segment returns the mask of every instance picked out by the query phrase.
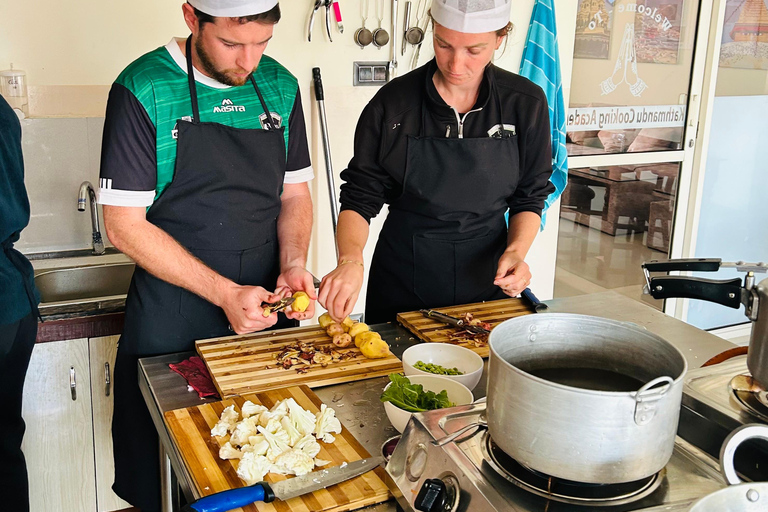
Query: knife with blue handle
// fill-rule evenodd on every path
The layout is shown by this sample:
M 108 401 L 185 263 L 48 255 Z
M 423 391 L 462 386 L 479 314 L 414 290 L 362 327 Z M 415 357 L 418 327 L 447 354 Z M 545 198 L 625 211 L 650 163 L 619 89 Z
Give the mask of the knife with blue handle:
M 533 293 L 530 288 L 526 288 L 521 292 L 522 297 L 526 299 L 534 309 L 534 312 L 539 313 L 546 311 L 548 309 L 548 305 L 540 301 Z
M 223 491 L 200 499 L 183 507 L 181 512 L 224 512 L 249 505 L 255 502 L 262 501 L 268 503 L 278 499 L 283 501 L 340 483 L 365 473 L 376 468 L 384 462 L 384 457 L 378 456 L 352 462 L 326 469 L 320 469 L 316 471 L 272 484 L 262 482 L 246 487 Z

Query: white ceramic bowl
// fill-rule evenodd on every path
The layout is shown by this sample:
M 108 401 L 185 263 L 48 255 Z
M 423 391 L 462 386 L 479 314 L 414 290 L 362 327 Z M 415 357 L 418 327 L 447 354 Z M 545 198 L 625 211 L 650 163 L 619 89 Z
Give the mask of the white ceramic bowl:
M 456 405 L 464 405 L 471 404 L 474 399 L 471 391 L 464 385 L 456 381 L 441 376 L 429 374 L 424 374 L 420 375 L 408 376 L 408 378 L 412 384 L 421 384 L 425 391 L 432 391 L 436 393 L 446 390 L 450 401 Z M 390 421 L 395 428 L 402 434 L 410 418 L 412 413 L 399 408 L 390 402 L 384 402 L 385 410 Z M 383 389 L 386 389 L 392 384 L 390 383 Z
M 448 368 L 455 368 L 464 373 L 460 375 L 439 375 L 461 383 L 471 390 L 476 387 L 482 375 L 483 369 L 483 360 L 477 353 L 465 347 L 444 343 L 420 343 L 409 348 L 403 353 L 402 360 L 405 375 L 410 377 L 412 375 L 437 375 L 413 367 L 418 361 L 435 364 Z

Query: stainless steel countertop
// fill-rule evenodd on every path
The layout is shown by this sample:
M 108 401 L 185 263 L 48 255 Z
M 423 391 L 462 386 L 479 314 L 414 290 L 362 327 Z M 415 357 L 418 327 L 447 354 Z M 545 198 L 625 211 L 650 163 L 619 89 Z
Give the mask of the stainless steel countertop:
M 731 343 L 666 315 L 655 309 L 614 292 L 593 294 L 546 301 L 550 312 L 586 314 L 635 323 L 668 340 L 684 354 L 691 368 L 698 368 L 711 357 L 733 347 Z M 195 354 L 188 352 L 140 359 L 140 387 L 180 486 L 188 499 L 198 498 L 192 494 L 188 475 L 182 464 L 178 451 L 171 441 L 162 419 L 163 412 L 198 405 L 214 400 L 200 400 L 194 390 L 190 392 L 184 379 L 168 368 L 168 364 L 179 362 Z M 384 377 L 314 389 L 320 399 L 335 409 L 340 420 L 371 454 L 377 454 L 386 439 L 398 434 L 389 422 L 379 397 L 388 379 Z M 418 342 L 408 331 L 398 325 L 380 324 L 372 326 L 391 346 L 394 354 L 400 356 L 407 347 Z M 377 512 L 396 511 L 395 501 L 391 501 L 366 509 Z M 486 372 L 474 392 L 475 398 L 485 396 Z

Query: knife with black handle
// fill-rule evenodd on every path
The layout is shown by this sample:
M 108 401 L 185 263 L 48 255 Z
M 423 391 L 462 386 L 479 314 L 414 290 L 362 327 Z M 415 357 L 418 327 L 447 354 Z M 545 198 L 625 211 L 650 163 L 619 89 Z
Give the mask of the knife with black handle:
M 476 325 L 471 325 L 467 323 L 462 319 L 447 315 L 434 310 L 423 309 L 419 311 L 427 318 L 432 318 L 452 326 L 463 329 L 476 334 L 487 334 L 491 332 L 487 329 Z
M 283 501 L 340 483 L 374 469 L 384 462 L 383 456 L 378 456 L 347 463 L 346 465 L 323 469 L 272 484 L 266 482 L 262 482 L 249 486 L 220 492 L 200 499 L 181 508 L 181 512 L 224 512 L 261 501 L 269 503 L 277 499 Z

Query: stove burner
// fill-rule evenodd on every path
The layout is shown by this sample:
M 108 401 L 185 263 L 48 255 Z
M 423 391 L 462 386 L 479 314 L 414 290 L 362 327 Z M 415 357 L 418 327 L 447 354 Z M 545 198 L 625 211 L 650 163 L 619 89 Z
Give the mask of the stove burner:
M 729 384 L 730 390 L 739 405 L 746 411 L 764 422 L 768 422 L 768 392 L 755 382 L 749 374 L 741 374 L 732 378 Z
M 615 506 L 633 502 L 647 496 L 657 489 L 664 478 L 666 470 L 662 469 L 659 473 L 638 481 L 616 484 L 596 484 L 576 482 L 552 477 L 526 467 L 507 455 L 491 439 L 487 432 L 482 445 L 486 462 L 500 475 L 517 486 L 544 498 L 569 504 L 599 506 Z

